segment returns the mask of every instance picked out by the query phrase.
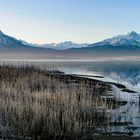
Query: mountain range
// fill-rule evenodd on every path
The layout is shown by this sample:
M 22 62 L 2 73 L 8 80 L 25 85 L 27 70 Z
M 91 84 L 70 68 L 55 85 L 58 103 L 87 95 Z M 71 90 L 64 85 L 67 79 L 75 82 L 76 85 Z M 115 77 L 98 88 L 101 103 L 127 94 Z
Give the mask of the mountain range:
M 19 40 L 13 37 L 6 35 L 1 31 L 0 32 L 0 54 L 2 58 L 6 58 L 10 56 L 16 58 L 22 56 L 22 58 L 32 58 L 32 56 L 34 56 L 33 58 L 39 58 L 43 59 L 50 58 L 54 59 L 63 58 L 78 59 L 83 58 L 87 59 L 94 58 L 117 57 L 119 58 L 121 57 L 138 58 L 140 53 L 140 34 L 137 33 L 133 31 L 125 35 L 119 35 L 115 37 L 104 40 L 96 43 L 90 44 L 86 43 L 82 44 L 74 43 L 70 41 L 63 42 L 59 43 L 53 43 L 49 44 L 47 43 L 42 45 L 38 44 L 32 44 L 25 41 Z
M 29 43 L 25 41 L 16 39 L 16 38 L 8 36 L 9 35 L 5 35 L 1 30 L 0 32 L 0 47 L 8 47 L 12 48 L 23 47 L 34 47 L 47 48 L 59 50 L 63 50 L 71 48 L 80 48 L 85 47 L 89 45 L 88 43 L 82 44 L 74 43 L 71 41 L 67 41 L 59 43 L 55 43 L 47 44 L 49 43 L 43 44 L 35 44 Z
M 133 31 L 131 32 L 126 35 L 119 35 L 115 37 L 108 39 L 102 41 L 97 43 L 92 44 L 92 46 L 101 46 L 105 45 L 120 46 L 140 46 L 140 34 L 137 33 Z
M 0 48 L 6 48 L 11 47 L 9 48 L 23 47 L 24 46 L 23 43 L 15 38 L 9 36 L 4 34 L 0 29 Z
M 79 44 L 77 43 L 73 43 L 72 41 L 68 41 L 57 43 L 52 43 L 48 44 L 50 43 L 42 44 L 35 44 L 29 43 L 25 41 L 22 41 L 23 44 L 26 45 L 37 47 L 45 48 L 49 48 L 59 50 L 63 50 L 73 48 L 79 48 L 86 47 L 91 44 L 88 43 Z
M 15 47 L 28 46 L 32 47 L 49 48 L 59 50 L 64 50 L 72 48 L 84 48 L 93 47 L 109 45 L 114 46 L 133 46 L 131 47 L 135 46 L 140 47 L 140 34 L 137 33 L 133 31 L 129 33 L 126 35 L 119 35 L 115 37 L 103 40 L 103 41 L 91 44 L 87 43 L 80 44 L 76 43 L 74 43 L 71 41 L 67 41 L 59 43 L 55 43 L 37 44 L 29 43 L 25 41 L 16 39 L 16 38 L 5 35 L 1 30 L 0 32 L 0 47 Z

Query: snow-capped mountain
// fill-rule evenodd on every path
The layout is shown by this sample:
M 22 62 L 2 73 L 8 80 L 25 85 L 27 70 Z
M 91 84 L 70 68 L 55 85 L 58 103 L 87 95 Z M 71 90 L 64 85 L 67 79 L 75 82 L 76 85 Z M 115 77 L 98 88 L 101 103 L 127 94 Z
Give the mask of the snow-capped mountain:
M 84 56 L 89 58 L 93 57 L 98 58 L 104 57 L 102 58 L 115 58 L 113 57 L 119 58 L 123 58 L 125 57 L 130 58 L 137 59 L 139 58 L 140 50 L 140 35 L 137 33 L 133 31 L 125 35 L 121 35 L 108 39 L 102 41 L 97 43 L 92 44 L 86 47 L 75 49 L 77 48 L 71 49 L 70 48 L 67 52 L 78 55 L 78 54 L 82 57 Z
M 134 59 L 140 59 L 140 35 L 137 33 L 133 31 L 132 32 L 127 34 L 128 35 L 119 35 L 119 36 L 96 43 L 88 45 L 89 44 L 79 44 L 68 41 L 56 44 L 56 43 L 40 45 L 36 44 L 31 44 L 21 40 L 19 40 L 4 34 L 1 30 L 0 33 L 0 59 L 7 59 L 7 58 L 11 59 L 15 58 L 15 59 L 19 58 L 28 59 L 47 59 L 61 59 L 97 59 L 114 58 L 121 59 L 119 58 Z
M 1 48 L 5 48 L 10 47 L 10 48 L 23 47 L 24 46 L 22 42 L 14 38 L 4 34 L 1 30 L 0 32 L 0 46 Z
M 22 40 L 23 44 L 37 47 L 48 48 L 59 50 L 64 50 L 72 48 L 79 48 L 86 47 L 91 44 L 86 43 L 82 44 L 74 43 L 71 41 L 67 41 L 59 43 L 54 43 L 46 44 L 48 43 L 44 44 L 36 44 L 28 43 L 24 41 L 23 42 Z
M 0 30 L 0 45 L 1 49 L 2 47 L 6 48 L 4 47 L 9 47 L 14 48 L 23 46 L 21 47 L 33 47 L 44 48 L 48 48 L 58 50 L 63 50 L 71 48 L 79 48 L 88 46 L 90 44 L 85 44 L 87 43 L 83 44 L 74 43 L 70 41 L 69 41 L 58 43 L 42 44 L 35 44 L 29 43 L 25 41 L 16 39 L 16 38 L 6 35 Z
M 126 35 L 119 35 L 115 37 L 108 39 L 102 41 L 94 44 L 91 45 L 93 46 L 101 46 L 105 45 L 120 46 L 140 46 L 140 34 L 137 33 L 133 31 L 131 32 Z
M 133 31 L 129 33 L 126 35 L 121 35 L 108 39 L 102 41 L 97 43 L 91 44 L 86 44 L 88 43 L 82 44 L 74 43 L 70 41 L 63 42 L 59 43 L 43 44 L 42 45 L 38 44 L 32 44 L 25 41 L 19 40 L 17 39 L 4 34 L 1 30 L 0 33 L 0 48 L 10 47 L 11 48 L 19 48 L 23 47 L 32 48 L 43 48 L 50 49 L 50 48 L 55 50 L 59 50 L 63 51 L 64 50 L 69 50 L 69 49 L 73 50 L 78 49 L 80 53 L 81 49 L 90 51 L 92 48 L 92 51 L 99 51 L 104 52 L 104 51 L 117 49 L 117 51 L 126 50 L 126 49 L 130 51 L 136 49 L 140 49 L 140 34 L 137 33 Z
M 53 49 L 58 50 L 75 49 L 73 48 L 79 49 L 92 47 L 96 47 L 97 48 L 102 46 L 103 49 L 103 46 L 108 46 L 110 45 L 111 49 L 114 45 L 115 46 L 119 49 L 121 49 L 120 46 L 125 46 L 130 48 L 130 46 L 140 47 L 140 34 L 137 33 L 133 31 L 129 33 L 126 35 L 119 35 L 115 37 L 109 39 L 103 40 L 103 41 L 92 44 L 85 43 L 83 44 L 74 43 L 71 41 L 67 41 L 59 43 L 41 44 L 35 44 L 29 43 L 25 41 L 19 40 L 17 39 L 4 34 L 1 30 L 0 33 L 0 47 L 22 47 L 32 47 L 45 48 L 49 48 Z

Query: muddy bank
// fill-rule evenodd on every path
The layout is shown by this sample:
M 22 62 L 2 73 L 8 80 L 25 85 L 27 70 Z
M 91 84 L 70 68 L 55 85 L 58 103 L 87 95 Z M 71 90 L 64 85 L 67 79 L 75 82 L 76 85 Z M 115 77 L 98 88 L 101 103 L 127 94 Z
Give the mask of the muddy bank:
M 93 78 L 102 78 L 100 79 L 105 78 L 103 76 L 89 75 L 84 75 L 76 74 L 72 74 L 70 75 L 76 78 L 80 78 L 79 77 L 84 79 L 93 80 L 93 81 L 98 83 L 99 82 L 104 82 L 102 83 L 112 85 L 116 86 L 116 87 L 121 89 L 121 91 L 129 93 L 137 93 L 134 91 L 129 89 L 124 85 L 119 83 L 111 82 L 106 82 L 101 80 L 97 80 Z M 90 78 L 91 76 L 92 78 L 93 79 Z

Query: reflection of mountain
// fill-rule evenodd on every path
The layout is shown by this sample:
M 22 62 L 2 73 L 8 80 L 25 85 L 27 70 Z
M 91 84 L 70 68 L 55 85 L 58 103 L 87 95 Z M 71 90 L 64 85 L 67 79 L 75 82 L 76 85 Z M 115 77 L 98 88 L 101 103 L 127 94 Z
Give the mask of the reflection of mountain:
M 60 62 L 54 63 L 49 62 L 47 63 L 49 67 L 51 65 L 58 69 L 67 73 L 71 73 L 87 75 L 102 75 L 107 78 L 110 79 L 111 79 L 117 82 L 122 83 L 128 86 L 130 86 L 130 88 L 134 87 L 135 88 L 140 89 L 140 62 L 131 62 L 123 61 L 109 62 L 105 61 L 101 62 L 88 62 L 90 61 L 84 62 L 67 62 L 64 61 Z M 102 80 L 104 79 L 99 79 Z
M 102 64 L 102 66 L 97 65 L 93 67 L 90 67 L 86 70 L 91 71 L 95 71 L 100 74 L 105 76 L 106 77 L 110 78 L 118 82 L 126 84 L 131 86 L 131 87 L 133 86 L 140 89 L 140 67 L 139 62 L 132 62 L 134 63 L 125 62 L 121 63 L 121 61 L 119 65 L 119 63 L 116 64 L 115 62 L 114 64 L 112 63 L 106 64 L 108 63 Z

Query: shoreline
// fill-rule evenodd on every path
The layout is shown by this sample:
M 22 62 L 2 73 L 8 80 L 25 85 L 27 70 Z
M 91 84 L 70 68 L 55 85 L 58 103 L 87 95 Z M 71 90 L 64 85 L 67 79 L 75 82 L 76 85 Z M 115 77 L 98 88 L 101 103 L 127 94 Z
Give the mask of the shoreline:
M 67 139 L 74 138 L 71 136 L 80 137 L 90 134 L 89 137 L 94 139 L 94 135 L 98 135 L 99 139 L 101 137 L 107 138 L 108 134 L 105 135 L 105 133 L 98 129 L 99 124 L 101 128 L 114 125 L 114 127 L 117 125 L 127 124 L 127 122 L 119 123 L 121 122 L 107 122 L 110 118 L 107 114 L 108 109 L 109 110 L 117 109 L 121 106 L 125 106 L 128 102 L 115 98 L 113 95 L 109 95 L 109 92 L 114 95 L 112 85 L 124 90 L 127 88 L 123 85 L 116 83 L 106 82 L 94 79 L 87 78 L 65 73 L 57 70 L 52 71 L 39 69 L 38 67 L 32 66 L 18 66 L 0 65 L 0 69 L 1 95 L 1 103 L 0 108 L 2 115 L 0 116 L 2 121 L 0 123 L 1 126 L 5 125 L 5 120 L 8 125 L 10 120 L 14 125 L 9 125 L 9 132 L 16 135 L 21 134 L 21 136 L 31 136 L 31 138 L 46 137 L 54 138 L 54 136 L 60 138 L 62 130 L 64 133 L 62 137 L 67 135 Z M 120 135 L 124 138 L 124 133 L 116 133 L 116 137 Z M 0 132 L 2 136 L 6 134 L 2 132 Z M 130 136 L 129 133 L 125 133 L 125 135 Z M 109 131 L 110 136 L 113 133 Z
M 94 76 L 94 75 L 90 75 L 90 76 L 89 75 L 80 75 L 80 74 L 68 74 L 68 75 L 71 75 L 77 77 L 85 78 L 85 79 L 91 79 L 91 78 L 89 78 L 89 77 L 92 77 L 93 79 L 92 80 L 97 81 L 97 82 L 103 82 L 103 83 L 107 83 L 108 84 L 116 86 L 117 88 L 121 89 L 121 91 L 123 91 L 123 92 L 127 92 L 127 93 L 137 93 L 136 91 L 133 90 L 131 90 L 128 88 L 125 85 L 116 82 L 106 82 L 106 81 L 98 80 L 93 78 L 104 78 L 103 76 L 96 76 L 96 75 Z M 89 76 L 89 77 L 88 76 Z

